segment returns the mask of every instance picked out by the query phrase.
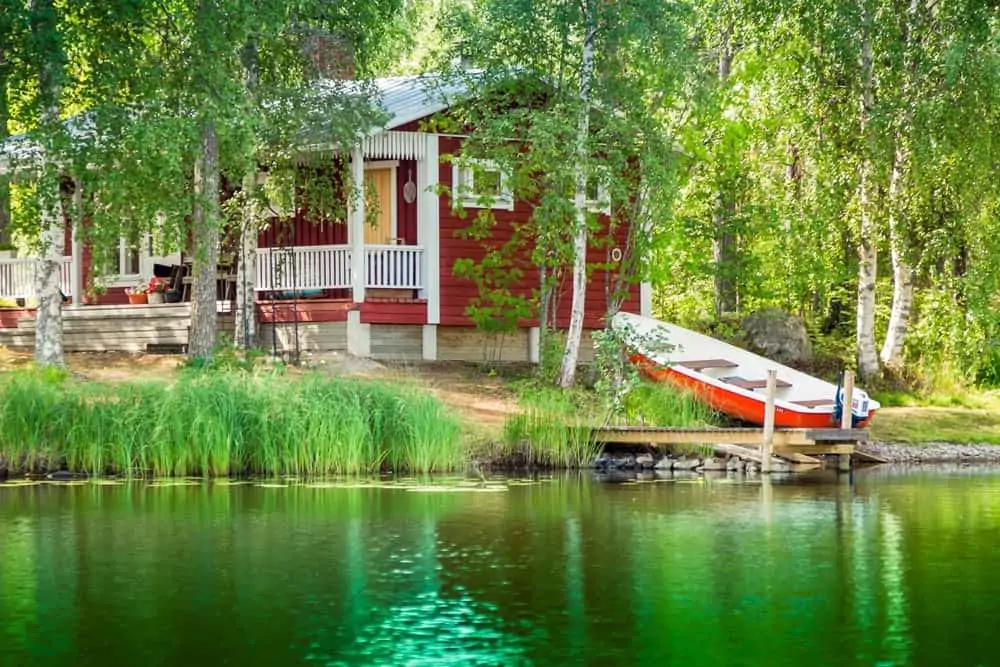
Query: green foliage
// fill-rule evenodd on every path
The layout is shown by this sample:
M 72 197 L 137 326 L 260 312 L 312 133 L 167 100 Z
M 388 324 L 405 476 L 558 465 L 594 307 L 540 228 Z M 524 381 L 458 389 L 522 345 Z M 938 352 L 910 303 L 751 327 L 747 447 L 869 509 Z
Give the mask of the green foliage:
M 374 472 L 384 468 L 422 473 L 455 469 L 464 462 L 458 423 L 435 398 L 407 388 L 378 383 L 308 375 L 300 379 L 232 372 L 185 373 L 171 386 L 156 383 L 113 385 L 75 382 L 59 372 L 12 372 L 0 378 L 0 460 L 10 471 L 68 469 L 97 475 L 114 474 L 133 476 L 277 474 L 322 475 Z
M 517 459 L 529 466 L 576 468 L 588 466 L 599 451 L 599 447 L 592 437 L 591 432 L 595 424 L 592 419 L 594 404 L 585 393 L 555 389 L 548 387 L 536 387 L 520 397 L 522 410 L 505 421 L 503 443 L 506 449 L 505 456 L 508 460 Z

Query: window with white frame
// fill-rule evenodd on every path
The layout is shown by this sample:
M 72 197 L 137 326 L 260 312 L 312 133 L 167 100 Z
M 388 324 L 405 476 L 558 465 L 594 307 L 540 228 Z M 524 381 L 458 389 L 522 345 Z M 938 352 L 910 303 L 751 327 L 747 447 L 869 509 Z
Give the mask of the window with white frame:
M 130 240 L 122 237 L 119 241 L 118 250 L 114 258 L 115 260 L 114 268 L 117 281 L 127 281 L 135 279 L 139 277 L 141 273 L 140 247 L 138 242 L 130 242 Z
M 455 161 L 453 168 L 453 188 L 456 202 L 467 208 L 488 208 L 514 210 L 514 195 L 509 188 L 507 174 L 493 161 L 473 159 L 464 159 Z
M 586 205 L 588 210 L 595 213 L 610 215 L 610 199 L 607 190 L 599 176 L 595 175 L 588 176 L 586 187 Z

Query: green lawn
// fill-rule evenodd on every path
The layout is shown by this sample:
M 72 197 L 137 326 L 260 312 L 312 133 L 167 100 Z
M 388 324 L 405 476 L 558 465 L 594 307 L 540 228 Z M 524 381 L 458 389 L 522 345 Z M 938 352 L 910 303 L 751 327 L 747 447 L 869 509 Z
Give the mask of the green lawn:
M 929 407 L 895 407 L 883 408 L 877 412 L 870 427 L 871 438 L 875 440 L 918 444 L 936 442 L 996 444 L 1000 446 L 1000 409 L 977 409 L 953 407 Z

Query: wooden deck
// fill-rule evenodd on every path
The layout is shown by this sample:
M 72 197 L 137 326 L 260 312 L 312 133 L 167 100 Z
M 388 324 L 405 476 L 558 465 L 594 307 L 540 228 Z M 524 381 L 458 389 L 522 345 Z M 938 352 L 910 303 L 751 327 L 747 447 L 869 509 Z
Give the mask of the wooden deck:
M 676 428 L 660 427 L 610 426 L 593 429 L 593 437 L 597 442 L 605 444 L 625 444 L 667 447 L 678 445 L 720 445 L 761 446 L 764 440 L 764 428 Z M 856 444 L 869 441 L 869 432 L 865 429 L 850 429 L 831 428 L 827 429 L 775 429 L 772 438 L 773 453 L 793 461 L 798 455 L 836 454 L 841 455 L 855 455 Z
M 191 303 L 153 305 L 116 305 L 69 307 L 63 309 L 63 342 L 66 352 L 182 352 L 187 347 L 191 315 Z M 16 348 L 34 348 L 35 320 L 33 315 L 19 319 L 17 329 L 0 329 L 0 345 Z M 220 302 L 219 332 L 232 334 L 233 318 L 228 302 Z

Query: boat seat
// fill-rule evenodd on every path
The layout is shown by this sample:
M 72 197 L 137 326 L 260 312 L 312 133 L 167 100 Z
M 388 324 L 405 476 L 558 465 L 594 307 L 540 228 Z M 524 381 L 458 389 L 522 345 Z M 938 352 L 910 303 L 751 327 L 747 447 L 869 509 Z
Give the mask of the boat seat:
M 767 384 L 766 379 L 758 380 L 749 380 L 736 376 L 720 378 L 726 382 L 745 389 L 761 389 L 766 388 Z M 779 378 L 776 381 L 776 388 L 782 388 L 792 387 L 792 384 Z
M 834 405 L 835 401 L 831 399 L 811 399 L 807 400 L 791 401 L 792 403 L 806 407 L 820 407 L 828 405 Z
M 677 365 L 694 370 L 699 371 L 704 369 L 719 368 L 734 368 L 738 367 L 738 363 L 723 359 L 705 359 L 703 360 L 679 361 Z

